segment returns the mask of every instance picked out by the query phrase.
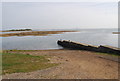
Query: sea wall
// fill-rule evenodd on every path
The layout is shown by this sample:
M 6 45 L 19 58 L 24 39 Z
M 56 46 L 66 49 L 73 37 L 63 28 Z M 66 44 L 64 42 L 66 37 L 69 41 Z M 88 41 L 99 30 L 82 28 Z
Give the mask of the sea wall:
M 85 50 L 99 52 L 106 53 L 119 54 L 120 54 L 120 50 L 117 48 L 109 46 L 102 46 L 104 45 L 96 46 L 91 45 L 80 43 L 75 42 L 71 41 L 63 40 L 59 40 L 57 41 L 58 45 L 59 45 L 65 48 L 74 49 L 81 50 Z

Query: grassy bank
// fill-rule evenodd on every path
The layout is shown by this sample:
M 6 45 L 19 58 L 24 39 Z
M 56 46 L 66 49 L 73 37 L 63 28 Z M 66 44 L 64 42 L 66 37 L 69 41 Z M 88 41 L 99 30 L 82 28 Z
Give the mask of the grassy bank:
M 17 73 L 22 72 L 29 72 L 37 70 L 39 70 L 51 67 L 58 65 L 58 64 L 53 63 L 49 63 L 49 61 L 46 56 L 35 56 L 29 55 L 17 54 L 13 53 L 15 54 L 11 53 L 3 53 L 2 57 L 3 61 L 2 59 L 2 64 L 3 74 Z
M 77 32 L 75 31 L 33 31 L 29 32 L 24 32 L 16 33 L 12 33 L 0 34 L 1 37 L 5 37 L 14 36 L 45 36 L 49 34 L 59 34 L 65 32 Z

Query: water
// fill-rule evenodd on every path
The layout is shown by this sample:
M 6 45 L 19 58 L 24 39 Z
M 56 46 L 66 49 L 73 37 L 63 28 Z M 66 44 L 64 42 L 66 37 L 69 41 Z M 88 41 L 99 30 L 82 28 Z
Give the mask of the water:
M 116 47 L 118 47 L 118 35 L 116 34 L 112 34 L 112 32 L 118 31 L 115 29 L 83 29 L 81 30 L 79 31 L 81 32 L 69 32 L 61 34 L 54 34 L 46 36 L 23 36 L 19 37 L 15 36 L 9 37 L 2 37 L 2 49 L 4 50 L 11 49 L 26 50 L 40 50 L 55 49 L 60 49 L 63 48 L 57 45 L 57 40 L 61 39 L 74 41 L 77 42 L 88 44 L 95 45 L 108 45 Z

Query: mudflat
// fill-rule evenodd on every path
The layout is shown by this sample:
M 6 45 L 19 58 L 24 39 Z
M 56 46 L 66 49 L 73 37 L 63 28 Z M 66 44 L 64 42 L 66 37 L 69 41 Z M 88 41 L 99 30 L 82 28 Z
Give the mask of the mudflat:
M 58 34 L 66 32 L 77 32 L 75 31 L 31 31 L 27 32 L 22 32 L 14 33 L 10 33 L 0 34 L 0 37 L 4 37 L 15 36 L 44 36 L 50 34 Z
M 18 73 L 6 74 L 2 76 L 4 80 L 5 79 L 38 79 L 118 79 L 118 66 L 119 62 L 113 59 L 118 59 L 118 57 L 116 56 L 109 55 L 105 54 L 101 54 L 94 52 L 78 50 L 68 50 L 66 49 L 64 50 L 31 50 L 26 51 L 22 50 L 16 50 L 6 51 L 4 52 L 10 53 L 27 54 L 37 56 L 48 56 L 48 58 L 46 58 L 50 60 L 50 63 L 59 63 L 59 65 L 57 66 L 52 67 L 45 69 L 35 71 L 31 72 L 23 73 Z

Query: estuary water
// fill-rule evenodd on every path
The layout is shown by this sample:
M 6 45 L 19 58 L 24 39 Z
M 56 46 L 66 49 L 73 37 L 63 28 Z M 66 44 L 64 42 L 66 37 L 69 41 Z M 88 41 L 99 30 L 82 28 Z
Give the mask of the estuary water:
M 94 45 L 107 45 L 115 47 L 118 47 L 118 34 L 112 34 L 112 32 L 117 32 L 117 29 L 78 29 L 79 32 L 68 32 L 60 34 L 53 34 L 46 36 L 22 36 L 18 37 L 18 36 L 5 37 L 1 37 L 2 39 L 2 49 L 5 50 L 15 49 L 20 50 L 39 50 L 56 49 L 62 49 L 62 47 L 58 45 L 57 46 L 57 41 L 60 39 L 65 40 L 69 40 L 82 43 Z

